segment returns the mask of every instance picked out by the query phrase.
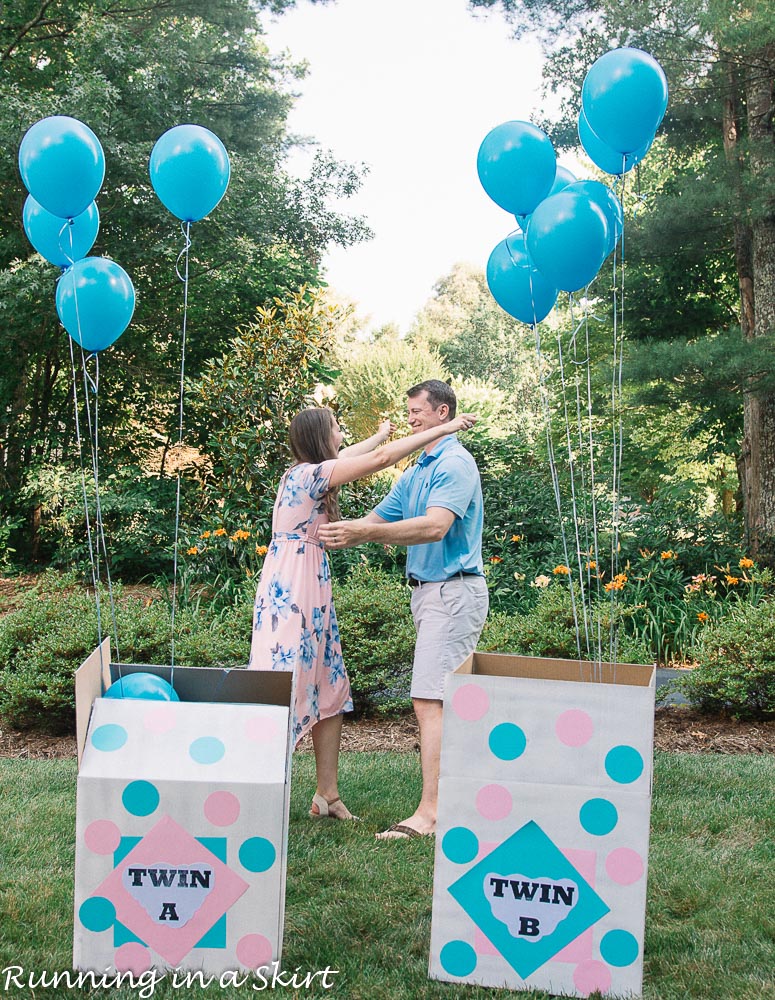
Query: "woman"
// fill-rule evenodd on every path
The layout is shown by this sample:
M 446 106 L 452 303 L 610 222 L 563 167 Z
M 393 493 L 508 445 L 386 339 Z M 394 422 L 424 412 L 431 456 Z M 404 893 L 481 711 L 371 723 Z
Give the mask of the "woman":
M 340 452 L 343 436 L 333 412 L 325 408 L 308 408 L 296 415 L 289 426 L 290 445 L 296 462 L 282 477 L 274 507 L 272 540 L 266 556 L 257 591 L 249 668 L 297 671 L 293 724 L 296 744 L 310 728 L 316 760 L 317 787 L 309 814 L 314 817 L 354 818 L 338 795 L 338 760 L 343 712 L 352 710 L 350 686 L 344 665 L 334 607 L 328 558 L 316 532 L 319 525 L 339 518 L 337 498 L 339 486 L 381 471 L 441 437 L 471 427 L 477 418 L 465 413 L 447 423 L 384 445 L 392 430 L 389 420 L 382 423 L 377 434 Z

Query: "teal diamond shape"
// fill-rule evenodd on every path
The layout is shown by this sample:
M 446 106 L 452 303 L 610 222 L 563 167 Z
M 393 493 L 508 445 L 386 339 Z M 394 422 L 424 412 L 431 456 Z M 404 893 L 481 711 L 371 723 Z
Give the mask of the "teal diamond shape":
M 610 909 L 538 825 L 531 820 L 470 869 L 447 890 L 518 974 L 525 979 L 605 915 Z

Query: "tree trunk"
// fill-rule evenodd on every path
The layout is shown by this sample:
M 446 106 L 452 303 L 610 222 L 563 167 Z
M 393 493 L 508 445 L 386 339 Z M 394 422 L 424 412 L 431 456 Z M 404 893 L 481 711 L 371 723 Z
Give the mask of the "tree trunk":
M 766 201 L 752 205 L 751 242 L 754 308 L 753 327 L 746 330 L 748 337 L 772 337 L 775 332 L 775 205 L 766 196 L 775 162 L 773 139 L 773 83 L 775 79 L 775 46 L 768 46 L 752 54 L 746 70 L 746 100 L 753 198 L 764 195 Z M 750 393 L 744 411 L 745 503 L 746 527 L 751 551 L 760 561 L 775 564 L 775 393 Z

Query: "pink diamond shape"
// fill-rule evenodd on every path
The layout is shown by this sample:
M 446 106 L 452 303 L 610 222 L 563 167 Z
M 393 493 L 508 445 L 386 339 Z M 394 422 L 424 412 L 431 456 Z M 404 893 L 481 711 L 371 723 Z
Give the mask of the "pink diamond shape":
M 164 816 L 120 862 L 93 894 L 110 900 L 115 906 L 116 918 L 172 965 L 176 965 L 249 887 L 248 883 L 230 869 L 169 816 Z M 141 869 L 145 866 L 155 866 L 164 863 L 188 868 L 205 866 L 213 872 L 213 887 L 203 900 L 200 908 L 182 926 L 176 927 L 156 921 L 125 887 L 122 880 L 128 868 Z

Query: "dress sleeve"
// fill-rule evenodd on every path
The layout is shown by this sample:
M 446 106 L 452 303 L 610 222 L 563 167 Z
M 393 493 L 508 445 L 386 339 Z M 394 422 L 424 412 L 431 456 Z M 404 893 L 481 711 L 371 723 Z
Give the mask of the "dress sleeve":
M 337 459 L 332 459 L 316 465 L 308 464 L 300 467 L 300 483 L 313 500 L 320 500 L 330 487 L 330 478 Z

